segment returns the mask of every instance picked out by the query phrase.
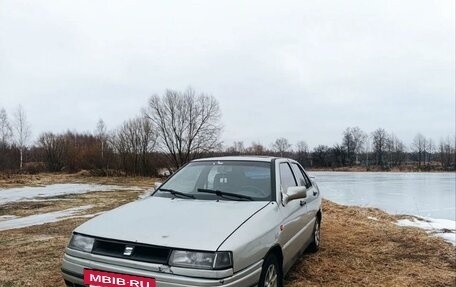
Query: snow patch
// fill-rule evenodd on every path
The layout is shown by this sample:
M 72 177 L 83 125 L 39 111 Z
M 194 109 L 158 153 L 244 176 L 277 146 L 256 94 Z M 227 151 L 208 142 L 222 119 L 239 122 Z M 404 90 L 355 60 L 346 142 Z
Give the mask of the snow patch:
M 419 217 L 417 216 L 412 219 L 402 219 L 397 221 L 396 224 L 403 227 L 414 227 L 426 230 L 431 235 L 440 237 L 456 246 L 456 221 L 445 219 L 436 219 L 424 217 Z
M 83 217 L 92 217 L 98 215 L 99 213 L 95 214 L 85 215 L 77 215 L 84 211 L 93 207 L 93 205 L 87 205 L 59 211 L 52 212 L 34 215 L 22 217 L 15 217 L 9 216 L 10 219 L 0 221 L 0 231 L 22 228 L 31 226 L 60 221 L 65 219 Z
M 43 198 L 54 197 L 71 194 L 81 194 L 98 191 L 119 191 L 123 190 L 138 191 L 142 191 L 143 189 L 135 186 L 129 187 L 114 185 L 88 184 L 53 184 L 53 185 L 34 187 L 22 187 L 16 188 L 0 189 L 0 206 L 8 203 L 32 200 L 37 201 L 37 198 Z
M 370 220 L 377 221 L 379 220 L 375 217 L 368 216 L 367 218 Z
M 9 220 L 17 218 L 17 216 L 13 215 L 2 215 L 4 216 L 0 216 L 0 222 L 2 221 Z

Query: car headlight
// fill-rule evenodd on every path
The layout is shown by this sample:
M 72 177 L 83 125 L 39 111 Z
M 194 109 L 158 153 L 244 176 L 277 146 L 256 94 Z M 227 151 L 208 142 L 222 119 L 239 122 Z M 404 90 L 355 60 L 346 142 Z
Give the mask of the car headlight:
M 78 234 L 73 234 L 68 246 L 69 248 L 81 251 L 87 252 L 91 252 L 94 244 L 95 239 L 90 237 Z
M 179 267 L 201 269 L 217 269 L 215 270 L 225 269 L 229 268 L 233 266 L 231 252 L 199 252 L 178 250 L 174 250 L 170 256 L 169 265 Z

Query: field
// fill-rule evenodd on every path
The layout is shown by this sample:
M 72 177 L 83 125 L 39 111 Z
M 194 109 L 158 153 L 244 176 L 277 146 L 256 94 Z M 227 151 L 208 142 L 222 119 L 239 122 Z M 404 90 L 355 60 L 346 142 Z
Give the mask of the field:
M 305 254 L 286 277 L 285 287 L 310 286 L 456 286 L 456 248 L 440 238 L 430 236 L 422 230 L 399 227 L 393 223 L 401 217 L 390 215 L 376 209 L 357 208 L 338 205 L 329 201 L 324 201 L 324 211 L 322 229 L 322 248 L 317 254 Z M 87 219 L 86 217 L 75 217 L 61 221 L 11 230 L 0 231 L 0 287 L 27 286 L 64 286 L 60 274 L 60 264 L 63 252 L 72 230 Z M 0 206 L 0 215 L 9 215 L 24 216 L 61 210 L 84 205 L 91 205 L 84 214 L 95 214 L 137 199 L 139 190 L 127 190 L 94 192 L 76 195 L 63 195 L 56 201 L 47 200 L 15 202 Z M 134 186 L 146 189 L 153 185 L 154 180 L 145 178 L 112 178 L 90 177 L 82 175 L 57 175 L 43 174 L 34 176 L 6 177 L 0 178 L 0 187 L 14 187 L 68 182 L 114 184 L 125 186 Z

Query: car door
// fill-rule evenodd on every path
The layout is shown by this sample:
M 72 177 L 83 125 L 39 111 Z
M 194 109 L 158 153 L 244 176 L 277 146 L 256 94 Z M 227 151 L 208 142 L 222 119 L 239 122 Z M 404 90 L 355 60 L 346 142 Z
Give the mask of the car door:
M 319 210 L 321 202 L 321 197 L 319 189 L 317 185 L 312 183 L 312 182 L 307 174 L 303 168 L 299 164 L 295 164 L 299 169 L 303 175 L 306 182 L 306 185 L 308 189 L 307 198 L 307 207 L 310 215 L 312 219 L 315 218 L 316 215 Z
M 292 162 L 291 165 L 294 174 L 297 180 L 299 186 L 306 186 L 307 196 L 304 200 L 306 208 L 305 213 L 302 219 L 303 219 L 302 228 L 304 229 L 302 237 L 303 243 L 304 244 L 310 240 L 312 236 L 313 229 L 315 216 L 318 210 L 314 210 L 317 204 L 316 199 L 318 195 L 318 191 L 315 186 L 313 186 L 311 182 L 300 165 L 296 162 Z
M 299 254 L 299 252 L 303 244 L 302 239 L 302 233 L 304 218 L 306 211 L 306 206 L 302 200 L 294 200 L 284 205 L 280 205 L 281 214 L 283 219 L 280 227 L 281 231 L 280 236 L 281 245 L 283 250 L 284 262 L 284 270 L 288 270 L 294 260 Z M 289 186 L 297 186 L 297 181 L 291 168 L 290 163 L 286 161 L 279 162 L 279 167 L 280 191 L 285 194 Z

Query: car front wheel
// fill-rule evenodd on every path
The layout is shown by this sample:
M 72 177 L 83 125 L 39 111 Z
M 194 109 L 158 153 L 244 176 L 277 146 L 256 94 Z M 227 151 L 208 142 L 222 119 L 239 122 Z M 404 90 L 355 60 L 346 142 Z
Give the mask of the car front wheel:
M 269 254 L 271 255 L 268 255 L 263 265 L 262 271 L 260 279 L 259 287 L 282 287 L 282 274 L 281 267 L 277 258 L 274 254 Z

